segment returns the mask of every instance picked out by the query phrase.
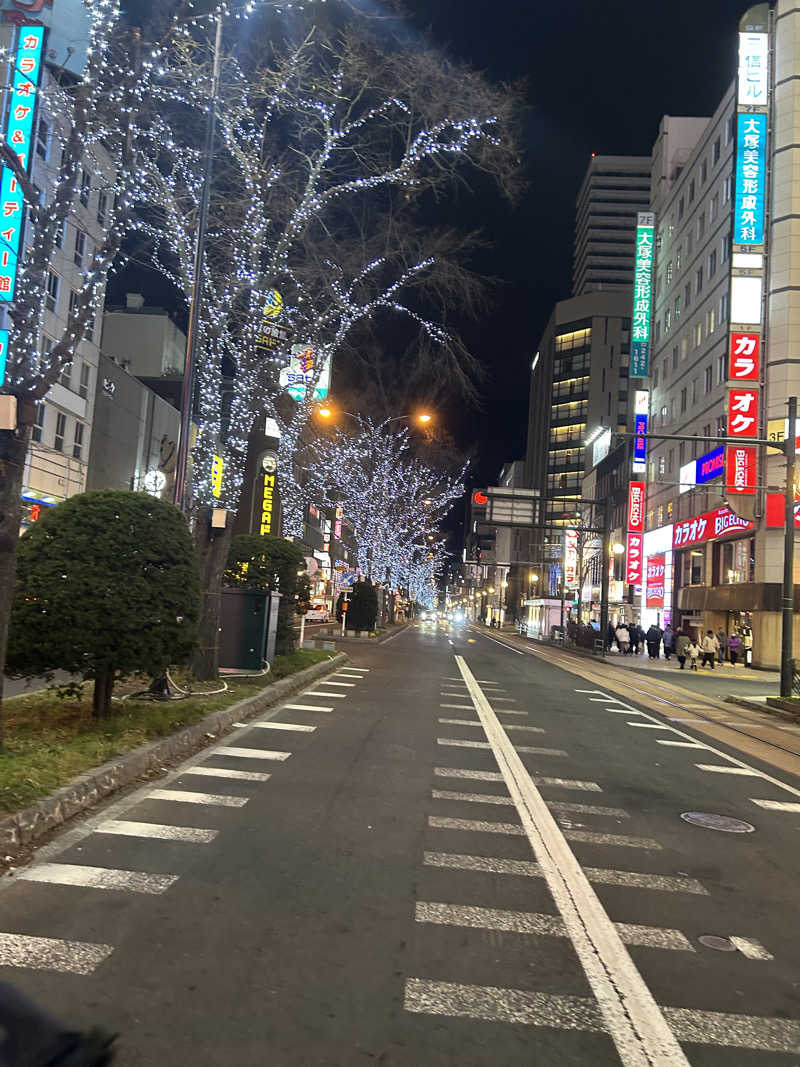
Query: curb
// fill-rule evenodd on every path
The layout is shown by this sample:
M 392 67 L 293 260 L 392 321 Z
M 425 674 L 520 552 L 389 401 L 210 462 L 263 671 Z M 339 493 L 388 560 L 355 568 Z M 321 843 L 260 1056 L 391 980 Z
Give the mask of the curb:
M 327 674 L 347 660 L 345 653 L 338 653 L 332 658 L 272 683 L 253 696 L 244 699 L 229 707 L 212 713 L 196 723 L 164 738 L 147 743 L 78 777 L 35 804 L 0 820 L 0 848 L 9 851 L 29 845 L 104 798 L 132 783 L 149 772 L 161 769 L 165 761 L 171 761 L 209 745 L 230 728 L 234 722 L 252 717 L 313 681 Z
M 767 713 L 773 717 L 794 724 L 800 723 L 800 715 L 786 709 L 764 702 L 763 703 L 749 700 L 744 697 L 730 695 L 724 698 L 725 703 L 736 705 L 749 710 L 754 710 L 763 713 Z

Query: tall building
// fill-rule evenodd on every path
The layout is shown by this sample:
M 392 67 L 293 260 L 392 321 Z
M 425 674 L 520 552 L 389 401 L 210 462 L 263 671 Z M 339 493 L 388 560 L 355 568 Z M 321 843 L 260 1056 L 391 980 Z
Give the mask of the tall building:
M 593 155 L 590 161 L 577 198 L 575 240 L 573 263 L 573 295 L 578 296 L 599 290 L 628 291 L 632 285 L 634 268 L 634 241 L 637 212 L 647 209 L 650 198 L 651 170 L 651 157 Z

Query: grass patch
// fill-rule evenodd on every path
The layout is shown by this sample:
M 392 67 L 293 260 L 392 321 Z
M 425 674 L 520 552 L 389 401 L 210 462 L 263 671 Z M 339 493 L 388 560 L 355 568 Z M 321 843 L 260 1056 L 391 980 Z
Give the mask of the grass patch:
M 270 683 L 331 657 L 334 653 L 306 650 L 276 657 L 270 674 L 257 678 L 227 679 L 228 691 L 210 696 L 197 695 L 175 702 L 114 701 L 112 719 L 100 722 L 91 715 L 91 685 L 87 686 L 84 700 L 60 699 L 52 692 L 47 690 L 6 700 L 3 704 L 6 746 L 0 753 L 0 813 L 9 813 L 29 805 L 80 775 L 147 742 L 167 735 L 197 722 L 207 715 L 253 695 Z M 197 683 L 208 688 L 216 688 L 215 683 Z

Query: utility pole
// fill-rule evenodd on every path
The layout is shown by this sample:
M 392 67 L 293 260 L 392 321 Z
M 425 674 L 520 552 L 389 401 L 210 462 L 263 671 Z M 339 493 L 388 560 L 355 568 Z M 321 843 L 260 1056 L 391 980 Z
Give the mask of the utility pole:
M 788 432 L 785 444 L 786 466 L 784 553 L 784 563 L 782 601 L 781 679 L 780 692 L 781 697 L 788 698 L 792 696 L 793 663 L 794 568 L 794 548 L 795 532 L 794 513 L 797 417 L 797 397 L 790 397 L 788 401 Z

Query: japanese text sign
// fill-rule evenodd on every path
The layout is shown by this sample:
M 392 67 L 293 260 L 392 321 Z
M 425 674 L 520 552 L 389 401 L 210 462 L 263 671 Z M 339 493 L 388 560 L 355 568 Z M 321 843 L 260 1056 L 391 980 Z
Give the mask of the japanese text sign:
M 768 102 L 768 71 L 769 39 L 767 33 L 751 32 L 740 32 L 739 37 L 738 104 L 742 106 L 766 106 Z
M 645 595 L 647 607 L 664 608 L 665 582 L 665 554 L 661 553 L 647 558 Z
M 22 167 L 26 172 L 30 171 L 32 137 L 38 84 L 40 79 L 44 26 L 20 26 L 5 137 L 7 143 L 16 154 Z M 0 183 L 0 301 L 13 301 L 15 291 L 24 213 L 24 200 L 18 181 L 9 167 L 4 166 Z
M 729 379 L 737 381 L 758 381 L 760 372 L 760 334 L 750 333 L 732 332 L 730 336 Z
M 578 535 L 576 530 L 569 529 L 565 531 L 565 582 L 568 587 L 574 586 L 577 582 L 578 550 Z
M 757 436 L 758 426 L 758 406 L 759 394 L 756 388 L 731 388 L 728 392 L 728 436 L 747 438 Z
M 757 449 L 753 446 L 743 445 L 727 446 L 726 453 L 726 485 L 729 492 L 739 495 L 754 495 L 756 488 Z
M 738 516 L 725 505 L 694 518 L 675 523 L 673 529 L 673 548 L 679 548 L 696 544 L 739 531 L 748 531 L 754 529 L 754 523 Z
M 630 585 L 641 585 L 643 576 L 643 561 L 644 541 L 643 534 L 628 531 L 626 541 L 626 583 Z
M 704 484 L 719 476 L 723 472 L 724 466 L 724 446 L 720 445 L 715 449 L 700 457 L 695 462 L 695 485 Z
M 769 528 L 784 528 L 785 524 L 785 497 L 783 493 L 768 493 L 766 496 L 766 526 Z M 794 506 L 794 524 L 795 528 L 800 528 L 800 498 L 795 497 Z
M 0 387 L 4 385 L 8 351 L 9 337 L 9 331 L 3 328 L 0 332 Z
M 649 356 L 652 301 L 652 276 L 654 248 L 655 215 L 650 212 L 638 212 L 637 217 L 633 305 L 631 335 L 630 377 L 647 377 L 649 373 Z
M 645 510 L 645 483 L 640 481 L 630 481 L 629 486 L 628 524 L 628 530 L 636 532 L 644 532 Z
M 647 439 L 644 435 L 647 433 L 648 425 L 648 414 L 636 414 L 634 417 L 634 436 L 633 471 L 642 471 L 646 468 L 647 448 Z
M 733 244 L 738 245 L 762 245 L 764 240 L 764 228 L 766 168 L 767 115 L 741 112 L 737 114 L 737 141 Z

